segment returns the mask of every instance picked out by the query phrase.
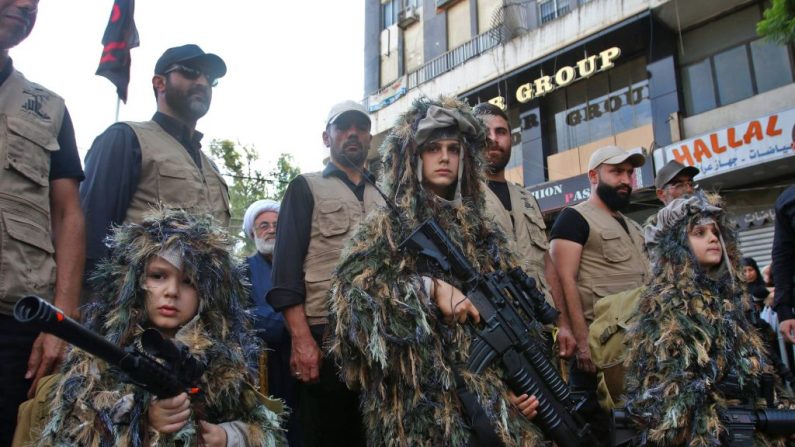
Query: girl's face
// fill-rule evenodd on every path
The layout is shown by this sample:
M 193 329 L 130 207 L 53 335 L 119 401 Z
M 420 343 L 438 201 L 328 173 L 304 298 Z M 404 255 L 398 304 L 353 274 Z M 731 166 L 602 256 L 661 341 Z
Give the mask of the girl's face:
M 169 262 L 158 256 L 154 256 L 148 263 L 145 274 L 146 304 L 146 310 L 149 321 L 166 336 L 173 338 L 177 331 L 188 322 L 198 313 L 199 299 L 197 291 L 191 280 L 184 273 Z
M 457 139 L 439 139 L 427 143 L 420 155 L 423 164 L 422 169 L 422 182 L 424 187 L 432 191 L 438 196 L 451 200 L 455 189 L 455 185 L 458 180 L 458 174 L 461 146 L 461 142 Z
M 696 225 L 689 231 L 688 236 L 691 249 L 697 260 L 702 267 L 711 267 L 719 265 L 722 260 L 722 249 L 719 237 L 719 231 L 715 223 L 701 224 Z
M 751 266 L 744 266 L 743 270 L 745 279 L 746 282 L 751 283 L 755 282 L 757 278 L 757 274 L 755 269 Z

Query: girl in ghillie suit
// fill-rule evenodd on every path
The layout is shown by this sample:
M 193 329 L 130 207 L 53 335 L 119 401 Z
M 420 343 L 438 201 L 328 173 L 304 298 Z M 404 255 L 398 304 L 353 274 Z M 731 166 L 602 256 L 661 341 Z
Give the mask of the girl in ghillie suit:
M 479 377 L 464 370 L 472 337 L 470 327 L 459 323 L 480 317 L 460 291 L 460 282 L 425 259 L 397 248 L 417 226 L 432 215 L 475 267 L 484 273 L 509 266 L 514 261 L 505 251 L 505 241 L 484 218 L 484 203 L 481 178 L 481 158 L 487 137 L 467 105 L 449 97 L 434 101 L 425 98 L 415 101 L 409 111 L 402 116 L 382 146 L 383 177 L 380 185 L 386 196 L 399 208 L 400 217 L 386 209 L 372 213 L 363 223 L 343 255 L 331 291 L 331 337 L 327 348 L 341 369 L 341 376 L 350 388 L 359 390 L 369 446 L 469 446 L 473 436 L 456 393 L 456 373 L 467 389 L 473 392 L 499 439 L 507 446 L 542 446 L 542 436 L 529 419 L 535 414 L 536 398 L 510 395 L 499 369 L 492 365 Z
M 159 212 L 140 224 L 131 224 L 118 228 L 110 240 L 111 254 L 92 276 L 100 298 L 87 310 L 87 326 L 120 347 L 140 346 L 140 335 L 145 328 L 157 328 L 164 336 L 185 344 L 194 357 L 206 362 L 207 368 L 198 383 L 202 393 L 189 399 L 185 393 L 173 398 L 159 400 L 139 387 L 125 382 L 119 370 L 79 349 L 72 349 L 62 370 L 63 376 L 54 391 L 51 415 L 38 444 L 44 446 L 185 446 L 198 445 L 272 446 L 285 444 L 280 422 L 283 416 L 264 405 L 269 402 L 248 384 L 255 377 L 246 360 L 260 351 L 244 310 L 248 294 L 241 266 L 230 254 L 227 234 L 213 225 L 209 218 L 194 217 L 182 211 Z
M 746 315 L 750 303 L 741 278 L 740 259 L 735 238 L 718 197 L 701 195 L 676 199 L 658 213 L 656 223 L 646 228 L 646 243 L 654 270 L 654 277 L 640 298 L 637 319 L 629 329 L 624 343 L 629 349 L 626 360 L 626 407 L 648 438 L 649 445 L 698 447 L 725 445 L 730 437 L 721 417 L 728 407 L 742 403 L 760 404 L 759 383 L 761 373 L 772 371 L 765 359 L 763 344 Z M 784 445 L 783 441 L 755 433 L 754 446 Z M 729 377 L 735 378 L 740 387 L 739 396 L 727 393 Z

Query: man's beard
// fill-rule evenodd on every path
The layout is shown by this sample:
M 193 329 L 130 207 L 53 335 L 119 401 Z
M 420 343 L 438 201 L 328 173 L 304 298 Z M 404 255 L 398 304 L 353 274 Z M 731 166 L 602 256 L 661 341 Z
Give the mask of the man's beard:
M 347 151 L 345 146 L 350 142 L 346 141 L 340 149 L 332 149 L 334 161 L 347 167 L 356 168 L 363 166 L 365 160 L 367 155 L 367 149 L 357 142 L 359 149 L 354 154 Z
M 623 211 L 630 203 L 632 190 L 631 186 L 626 185 L 627 193 L 619 192 L 617 187 L 613 187 L 599 180 L 596 192 L 598 196 L 611 211 Z
M 492 174 L 496 174 L 504 170 L 510 160 L 511 153 L 510 150 L 504 150 L 500 152 L 497 152 L 495 157 L 491 157 L 489 153 L 490 147 L 486 149 L 486 167 L 488 171 Z
M 205 92 L 206 101 L 191 98 L 192 94 L 207 88 L 200 85 L 195 85 L 186 92 L 174 87 L 167 79 L 166 84 L 166 102 L 180 117 L 191 120 L 197 120 L 202 117 L 208 112 L 210 104 L 209 93 Z
M 255 240 L 255 244 L 258 252 L 263 255 L 272 255 L 274 249 L 275 243 L 275 239 L 270 239 L 266 240 L 258 237 Z

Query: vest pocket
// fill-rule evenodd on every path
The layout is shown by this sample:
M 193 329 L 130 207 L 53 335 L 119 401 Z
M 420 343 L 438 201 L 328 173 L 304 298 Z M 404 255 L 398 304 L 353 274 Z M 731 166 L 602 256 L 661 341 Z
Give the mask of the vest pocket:
M 52 298 L 55 280 L 55 264 L 53 256 L 54 250 L 48 230 L 32 220 L 4 211 L 2 215 L 2 230 L 0 234 L 2 238 L 0 252 L 0 294 L 6 302 L 13 302 L 28 294 L 38 294 L 45 298 Z
M 200 201 L 200 192 L 204 190 L 203 186 L 200 181 L 193 178 L 187 170 L 175 165 L 162 163 L 158 165 L 158 201 L 168 208 L 180 208 L 188 210 L 195 210 Z
M 546 226 L 542 218 L 535 213 L 525 209 L 524 213 L 532 242 L 541 249 L 545 251 L 549 248 L 549 243 L 545 231 Z
M 49 183 L 50 161 L 51 152 L 60 149 L 54 136 L 50 134 L 48 129 L 32 121 L 27 121 L 11 116 L 6 116 L 7 132 L 6 165 L 26 178 L 40 186 L 47 186 Z
M 628 260 L 631 256 L 632 247 L 621 238 L 621 234 L 617 231 L 611 230 L 605 230 L 601 232 L 601 241 L 603 254 L 606 259 L 611 262 L 622 262 Z
M 325 201 L 317 205 L 317 221 L 318 229 L 322 236 L 327 237 L 331 237 L 346 234 L 349 228 L 350 220 L 347 210 L 342 202 L 336 201 Z

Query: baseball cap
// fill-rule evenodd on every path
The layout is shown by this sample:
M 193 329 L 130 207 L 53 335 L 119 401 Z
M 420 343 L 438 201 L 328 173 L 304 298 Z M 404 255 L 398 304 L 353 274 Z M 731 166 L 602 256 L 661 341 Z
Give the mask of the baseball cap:
M 629 161 L 633 167 L 641 167 L 645 162 L 645 157 L 639 153 L 631 153 L 615 146 L 607 146 L 599 149 L 592 154 L 589 160 L 588 169 L 591 170 L 596 168 L 602 164 L 609 164 L 613 165 L 622 163 L 625 161 Z
M 692 179 L 701 172 L 698 168 L 690 166 L 686 166 L 675 160 L 671 160 L 663 166 L 657 174 L 654 181 L 655 187 L 658 189 L 662 189 L 677 176 L 681 174 L 689 175 Z
M 335 120 L 343 114 L 349 112 L 357 112 L 362 114 L 370 123 L 370 119 L 367 111 L 363 105 L 357 102 L 351 100 L 347 100 L 336 104 L 330 110 L 327 118 L 326 125 L 332 124 Z
M 182 46 L 170 48 L 165 51 L 158 60 L 155 66 L 155 74 L 164 74 L 172 66 L 176 64 L 183 64 L 190 67 L 199 69 L 208 76 L 215 79 L 223 77 L 226 73 L 227 69 L 225 63 L 219 56 L 210 53 L 206 53 L 198 46 L 194 44 L 187 44 Z

